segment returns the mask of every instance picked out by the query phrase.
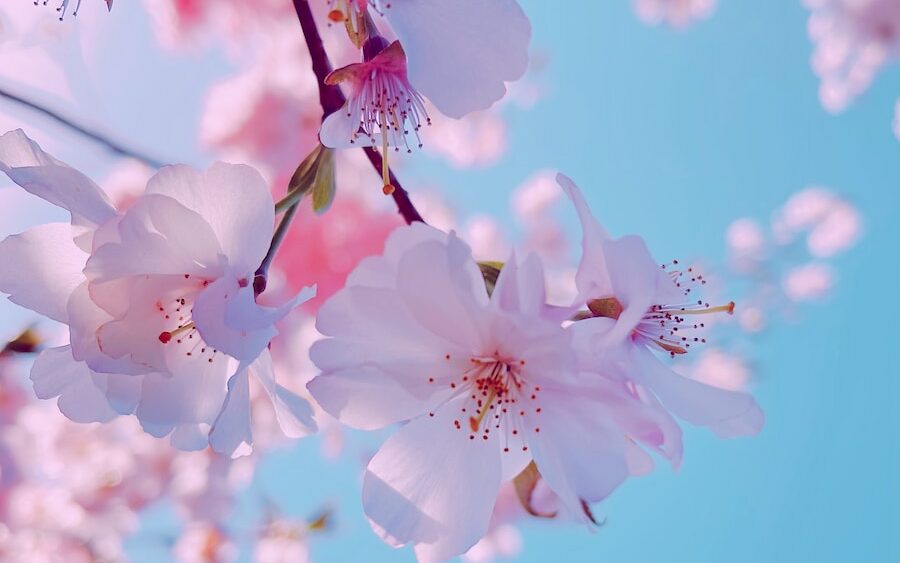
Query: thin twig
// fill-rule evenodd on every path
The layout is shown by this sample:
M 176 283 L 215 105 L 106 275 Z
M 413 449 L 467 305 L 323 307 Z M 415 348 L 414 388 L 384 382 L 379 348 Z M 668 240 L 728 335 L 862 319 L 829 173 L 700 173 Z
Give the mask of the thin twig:
M 164 165 L 161 161 L 116 142 L 102 134 L 81 125 L 72 120 L 34 102 L 0 88 L 0 97 L 7 99 L 37 112 L 49 118 L 81 135 L 86 137 L 101 145 L 114 154 L 139 160 L 154 168 L 160 168 Z
M 325 50 L 308 0 L 293 0 L 294 5 L 312 61 L 313 70 L 316 76 L 319 88 L 320 100 L 323 110 L 323 120 L 329 115 L 342 108 L 346 100 L 339 87 L 335 85 L 326 85 L 325 79 L 332 69 L 330 61 Z M 391 195 L 395 201 L 398 211 L 408 224 L 415 222 L 425 222 L 409 198 L 409 194 L 401 185 L 393 173 L 389 171 L 390 183 L 395 189 Z M 382 166 L 381 157 L 373 147 L 365 147 L 364 149 L 370 162 L 378 173 L 382 174 Z
M 261 264 L 255 273 L 253 283 L 254 291 L 257 296 L 265 291 L 267 284 L 267 274 L 280 246 L 284 239 L 288 231 L 292 221 L 298 210 L 300 201 L 298 200 L 286 210 L 274 233 L 269 249 Z

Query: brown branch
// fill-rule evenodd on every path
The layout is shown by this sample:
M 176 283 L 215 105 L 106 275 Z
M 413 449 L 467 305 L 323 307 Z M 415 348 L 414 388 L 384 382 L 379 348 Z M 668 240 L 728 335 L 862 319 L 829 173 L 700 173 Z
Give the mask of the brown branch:
M 323 120 L 329 115 L 342 108 L 346 99 L 338 86 L 325 84 L 325 79 L 332 69 L 331 63 L 325 50 L 308 0 L 293 0 L 294 5 L 312 61 L 313 70 L 317 79 L 320 100 L 323 110 Z M 395 189 L 391 195 L 395 201 L 398 211 L 408 224 L 415 222 L 425 222 L 409 198 L 409 194 L 401 185 L 393 173 L 389 170 L 390 183 Z M 365 147 L 364 150 L 371 164 L 378 173 L 382 175 L 382 164 L 381 157 L 373 147 Z

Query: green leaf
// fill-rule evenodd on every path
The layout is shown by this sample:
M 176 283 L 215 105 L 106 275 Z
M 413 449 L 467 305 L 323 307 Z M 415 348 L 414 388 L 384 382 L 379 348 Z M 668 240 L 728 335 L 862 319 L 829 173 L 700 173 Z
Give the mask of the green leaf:
M 334 150 L 329 148 L 323 148 L 318 163 L 315 179 L 312 188 L 312 202 L 313 210 L 317 213 L 321 213 L 327 210 L 333 202 L 336 191 Z

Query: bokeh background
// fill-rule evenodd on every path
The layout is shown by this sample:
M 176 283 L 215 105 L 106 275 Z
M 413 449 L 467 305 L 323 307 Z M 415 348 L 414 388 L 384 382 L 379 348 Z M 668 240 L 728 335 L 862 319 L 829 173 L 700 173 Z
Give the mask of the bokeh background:
M 594 532 L 562 522 L 528 521 L 517 523 L 523 542 L 515 561 L 629 562 L 900 561 L 900 412 L 898 408 L 900 329 L 894 322 L 900 265 L 900 145 L 890 126 L 900 84 L 898 68 L 887 68 L 864 95 L 838 116 L 823 110 L 817 96 L 819 81 L 810 67 L 809 10 L 799 2 L 723 2 L 709 17 L 684 29 L 649 25 L 637 17 L 630 2 L 520 0 L 533 25 L 532 70 L 497 113 L 505 124 L 504 150 L 486 163 L 465 167 L 434 152 L 417 153 L 399 165 L 405 187 L 441 199 L 461 223 L 488 215 L 513 241 L 520 226 L 510 209 L 514 191 L 541 170 L 562 170 L 580 183 L 597 215 L 613 234 L 641 233 L 660 260 L 693 259 L 722 274 L 721 291 L 728 292 L 729 248 L 726 233 L 735 220 L 747 216 L 765 225 L 791 195 L 808 186 L 826 186 L 857 208 L 863 221 L 858 245 L 834 258 L 830 291 L 813 303 L 793 304 L 774 296 L 756 303 L 767 312 L 766 329 L 751 335 L 722 337 L 753 370 L 749 384 L 765 411 L 768 423 L 759 437 L 722 442 L 705 430 L 687 428 L 685 462 L 678 472 L 661 464 L 653 474 L 631 480 L 594 511 L 606 523 Z M 44 56 L 23 55 L 30 63 L 0 67 L 0 84 L 39 101 L 165 161 L 205 165 L 221 156 L 197 141 L 208 88 L 244 64 L 225 45 L 202 45 L 176 51 L 159 47 L 150 2 L 122 1 L 108 14 L 86 1 L 79 18 L 56 23 L 64 34 L 81 35 L 84 57 L 73 57 L 71 36 Z M 263 512 L 264 498 L 286 515 L 306 519 L 326 506 L 334 511 L 332 527 L 309 538 L 312 561 L 414 561 L 412 552 L 385 547 L 369 529 L 359 502 L 360 469 L 383 435 L 348 434 L 339 458 L 322 457 L 322 438 L 309 438 L 265 456 L 227 521 L 237 530 L 250 530 Z M 28 109 L 0 99 L 0 122 L 4 130 L 20 125 L 57 156 L 100 180 L 119 164 L 107 151 Z M 127 557 L 137 562 L 168 561 L 181 525 L 171 504 L 164 499 L 142 512 L 139 530 L 125 541 Z M 14 188 L 6 179 L 0 180 L 0 236 L 62 215 Z M 35 319 L 31 314 L 3 300 L 0 304 L 0 331 L 12 335 Z M 552 212 L 565 232 L 578 239 L 574 214 L 563 205 Z M 243 561 L 249 561 L 250 532 L 235 533 Z M 30 0 L 5 0 L 2 10 L 37 10 Z M 0 56 L 10 57 L 8 36 L 0 18 Z M 391 199 L 375 197 L 373 206 L 390 213 Z M 426 219 L 431 205 L 420 195 Z M 373 173 L 371 192 L 381 189 Z M 796 260 L 790 249 L 779 259 Z

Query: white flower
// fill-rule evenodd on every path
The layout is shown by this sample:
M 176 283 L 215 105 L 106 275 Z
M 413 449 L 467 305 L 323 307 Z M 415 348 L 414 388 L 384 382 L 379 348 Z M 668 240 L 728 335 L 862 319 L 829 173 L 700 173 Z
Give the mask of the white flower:
M 38 395 L 43 398 L 59 397 L 60 410 L 75 421 L 106 421 L 119 414 L 136 414 L 145 430 L 159 437 L 171 433 L 174 446 L 197 450 L 210 442 L 216 450 L 236 455 L 247 452 L 250 445 L 248 375 L 253 372 L 271 397 L 285 429 L 297 437 L 312 429 L 309 404 L 276 384 L 267 347 L 275 333 L 274 323 L 314 293 L 309 288 L 277 309 L 256 304 L 252 276 L 268 250 L 274 221 L 274 205 L 264 181 L 252 167 L 216 163 L 204 174 L 183 166 L 166 167 L 150 179 L 146 190 L 123 215 L 117 213 L 102 190 L 87 177 L 45 153 L 19 129 L 0 136 L 0 169 L 27 191 L 71 212 L 73 226 L 48 223 L 0 242 L 0 288 L 13 301 L 69 326 L 70 345 L 45 351 L 36 361 L 31 375 Z

